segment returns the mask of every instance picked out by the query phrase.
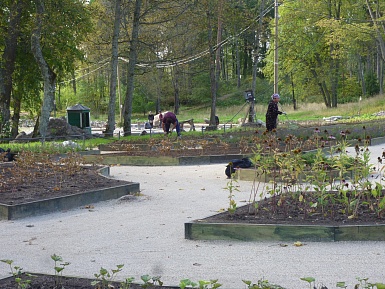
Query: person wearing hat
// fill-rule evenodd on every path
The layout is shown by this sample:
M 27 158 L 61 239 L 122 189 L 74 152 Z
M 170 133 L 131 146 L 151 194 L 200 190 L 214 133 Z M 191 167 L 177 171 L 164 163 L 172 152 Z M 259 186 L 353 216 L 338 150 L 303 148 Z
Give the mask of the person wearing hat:
M 280 98 L 279 94 L 273 94 L 269 103 L 266 115 L 266 127 L 267 131 L 271 131 L 277 127 L 277 119 L 278 115 L 285 114 L 286 116 L 286 113 L 278 110 L 278 103 L 280 99 Z

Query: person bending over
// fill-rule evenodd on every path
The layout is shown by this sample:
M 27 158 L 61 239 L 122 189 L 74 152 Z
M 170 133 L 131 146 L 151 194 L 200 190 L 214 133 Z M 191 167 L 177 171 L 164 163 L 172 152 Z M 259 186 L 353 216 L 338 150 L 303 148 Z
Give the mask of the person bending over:
M 167 134 L 171 133 L 175 127 L 178 136 L 181 136 L 179 122 L 175 114 L 171 112 L 165 112 L 167 113 L 163 114 L 162 125 L 164 133 Z

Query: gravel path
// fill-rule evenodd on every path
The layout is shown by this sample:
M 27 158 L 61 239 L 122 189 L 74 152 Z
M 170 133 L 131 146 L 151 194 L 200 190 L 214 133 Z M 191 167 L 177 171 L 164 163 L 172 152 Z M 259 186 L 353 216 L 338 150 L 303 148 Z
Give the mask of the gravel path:
M 117 264 L 125 264 L 123 271 L 118 274 L 118 280 L 132 276 L 140 283 L 140 276 L 146 274 L 158 276 L 168 285 L 178 285 L 181 279 L 188 278 L 194 281 L 216 279 L 224 285 L 220 288 L 246 288 L 241 279 L 256 281 L 263 278 L 289 289 L 309 288 L 306 282 L 300 280 L 301 277 L 313 276 L 318 284 L 322 283 L 333 289 L 338 281 L 346 281 L 349 288 L 353 288 L 357 277 L 368 278 L 370 282 L 385 282 L 385 242 L 343 242 L 327 243 L 309 242 L 298 248 L 289 242 L 192 241 L 184 239 L 184 222 L 208 216 L 228 207 L 228 193 L 224 188 L 228 181 L 224 173 L 225 164 L 200 166 L 156 167 L 115 166 L 111 168 L 111 175 L 116 178 L 140 183 L 142 196 L 100 203 L 88 208 L 84 208 L 14 221 L 0 221 L 0 259 L 13 259 L 15 265 L 23 267 L 25 271 L 54 274 L 54 264 L 50 257 L 54 253 L 71 263 L 63 272 L 64 275 L 91 277 L 102 267 L 108 269 L 115 269 Z M 236 193 L 236 200 L 239 205 L 248 200 L 251 188 L 250 182 L 241 181 L 237 184 L 240 191 Z M 382 155 L 383 149 L 382 145 L 370 147 L 373 161 Z M 9 276 L 9 268 L 0 262 L 0 277 Z

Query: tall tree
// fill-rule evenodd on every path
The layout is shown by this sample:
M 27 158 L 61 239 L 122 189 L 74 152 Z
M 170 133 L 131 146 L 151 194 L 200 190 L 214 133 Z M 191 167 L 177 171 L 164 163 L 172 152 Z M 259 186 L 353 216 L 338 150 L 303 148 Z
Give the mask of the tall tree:
M 6 22 L 7 24 L 4 47 L 2 58 L 0 62 L 0 110 L 2 118 L 1 117 L 0 130 L 10 119 L 10 109 L 11 93 L 13 84 L 12 77 L 15 68 L 17 45 L 18 39 L 20 31 L 20 26 L 21 16 L 24 4 L 24 0 L 19 0 L 15 1 L 13 0 L 9 10 L 9 18 Z
M 126 94 L 124 102 L 123 111 L 123 117 L 124 121 L 123 126 L 124 132 L 124 136 L 131 135 L 131 128 L 132 108 L 134 88 L 135 67 L 137 63 L 137 52 L 139 40 L 140 16 L 141 7 L 142 3 L 142 0 L 136 0 L 135 3 L 132 32 L 130 44 L 129 61 L 128 65 L 127 78 L 128 76 Z
M 48 123 L 51 111 L 53 110 L 54 104 L 56 77 L 56 75 L 46 61 L 43 54 L 40 40 L 42 32 L 42 23 L 44 15 L 45 10 L 43 0 L 36 0 L 36 25 L 32 33 L 31 40 L 31 50 L 34 55 L 40 69 L 44 82 L 44 94 L 43 103 L 41 111 L 39 130 L 41 136 L 44 142 L 47 131 Z
M 112 136 L 115 128 L 116 92 L 117 82 L 118 57 L 118 47 L 120 27 L 121 17 L 121 0 L 115 0 L 115 18 L 113 31 L 112 44 L 111 68 L 110 91 L 109 105 L 108 114 L 108 120 L 106 129 L 106 133 Z

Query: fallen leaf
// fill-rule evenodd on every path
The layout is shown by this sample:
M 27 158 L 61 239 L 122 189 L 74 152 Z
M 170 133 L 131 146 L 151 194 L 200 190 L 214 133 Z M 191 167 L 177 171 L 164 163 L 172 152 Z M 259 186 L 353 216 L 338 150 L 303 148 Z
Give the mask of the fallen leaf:
M 298 241 L 293 244 L 293 245 L 297 247 L 303 246 L 303 243 L 299 241 Z

